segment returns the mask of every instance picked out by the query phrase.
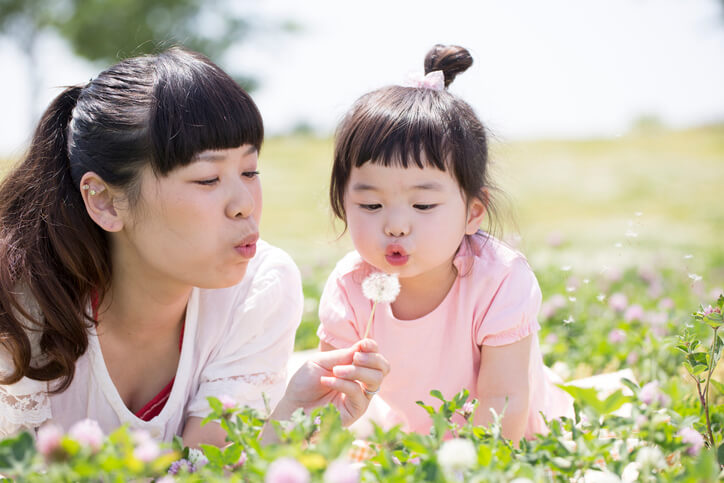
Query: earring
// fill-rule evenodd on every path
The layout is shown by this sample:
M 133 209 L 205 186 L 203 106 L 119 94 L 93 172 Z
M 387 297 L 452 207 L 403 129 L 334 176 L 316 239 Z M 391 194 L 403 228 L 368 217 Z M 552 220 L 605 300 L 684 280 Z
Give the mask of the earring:
M 89 195 L 92 196 L 93 196 L 97 194 L 97 191 L 93 189 L 91 189 L 89 184 L 83 184 L 81 187 L 81 189 L 85 191 L 89 191 Z

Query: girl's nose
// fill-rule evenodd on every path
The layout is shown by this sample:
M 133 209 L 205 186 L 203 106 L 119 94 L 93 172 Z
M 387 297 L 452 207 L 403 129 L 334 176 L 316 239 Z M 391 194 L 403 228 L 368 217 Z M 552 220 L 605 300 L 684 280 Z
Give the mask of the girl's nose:
M 226 211 L 228 216 L 231 218 L 247 218 L 253 213 L 255 206 L 254 198 L 248 187 L 242 182 L 235 186 L 227 205 Z
M 399 219 L 388 219 L 384 230 L 386 235 L 392 237 L 401 237 L 405 236 L 409 234 L 410 230 L 409 224 L 403 220 Z

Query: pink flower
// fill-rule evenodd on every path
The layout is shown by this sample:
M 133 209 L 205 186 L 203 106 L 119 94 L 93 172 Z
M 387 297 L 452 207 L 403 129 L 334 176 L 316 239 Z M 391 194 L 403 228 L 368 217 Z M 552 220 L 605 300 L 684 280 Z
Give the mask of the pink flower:
M 237 403 L 235 399 L 225 394 L 220 396 L 218 398 L 222 405 L 223 410 L 228 411 L 229 411 L 237 407 Z
M 265 479 L 265 483 L 307 483 L 311 480 L 308 470 L 301 464 L 292 458 L 284 457 L 276 460 L 269 467 Z
M 421 461 L 419 457 L 417 456 L 410 458 L 407 462 L 414 465 L 419 465 Z
M 243 466 L 247 460 L 247 455 L 245 451 L 242 451 L 238 460 L 233 466 L 234 469 L 239 468 Z
M 96 421 L 89 419 L 85 419 L 75 423 L 70 429 L 69 436 L 84 446 L 90 447 L 94 452 L 101 448 L 103 441 L 103 433 L 100 427 Z
M 608 335 L 608 339 L 610 343 L 615 344 L 617 344 L 626 340 L 626 332 L 621 329 L 612 329 Z
M 145 463 L 149 463 L 155 460 L 161 454 L 160 449 L 157 443 L 153 440 L 149 440 L 141 444 L 134 449 L 133 454 L 136 459 Z
M 618 292 L 613 294 L 609 298 L 609 305 L 614 311 L 619 312 L 623 312 L 628 305 L 628 300 L 625 294 Z
M 693 456 L 697 455 L 705 443 L 703 436 L 697 431 L 689 427 L 687 427 L 682 429 L 676 434 L 682 437 L 682 442 L 691 445 L 687 449 L 687 453 Z
M 324 483 L 357 483 L 360 479 L 360 474 L 358 469 L 347 461 L 343 460 L 334 460 L 325 471 L 323 479 Z
M 625 362 L 629 365 L 633 365 L 637 362 L 639 357 L 637 352 L 630 352 L 627 357 Z
M 47 458 L 56 450 L 59 448 L 63 436 L 63 432 L 61 428 L 54 424 L 47 424 L 38 429 L 36 440 L 36 448 L 38 452 Z
M 462 407 L 463 413 L 468 414 L 472 414 L 475 408 L 475 406 L 472 402 L 468 401 L 464 403 Z
M 658 305 L 659 309 L 664 310 L 670 310 L 674 308 L 674 303 L 672 299 L 668 297 L 661 299 Z
M 544 340 L 546 344 L 552 345 L 556 343 L 558 340 L 558 336 L 554 333 L 549 333 L 545 338 Z
M 560 232 L 554 232 L 556 231 L 549 233 L 546 240 L 549 245 L 554 248 L 556 248 L 560 246 L 564 241 L 564 237 L 563 236 Z
M 718 307 L 714 308 L 710 305 L 704 309 L 703 314 L 705 316 L 709 315 L 713 313 L 721 313 L 721 311 Z
M 658 381 L 653 381 L 644 385 L 641 390 L 639 394 L 639 399 L 646 404 L 649 405 L 656 403 L 662 406 L 668 405 L 669 399 L 664 393 L 659 390 L 659 386 Z
M 644 311 L 642 307 L 637 304 L 629 306 L 626 310 L 624 314 L 624 319 L 629 322 L 636 320 L 641 321 L 644 317 Z

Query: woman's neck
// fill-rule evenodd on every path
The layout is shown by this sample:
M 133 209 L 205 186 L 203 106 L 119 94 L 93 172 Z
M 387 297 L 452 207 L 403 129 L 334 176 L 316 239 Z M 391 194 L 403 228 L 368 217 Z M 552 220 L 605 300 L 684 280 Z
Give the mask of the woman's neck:
M 193 287 L 170 279 L 145 267 L 143 263 L 138 263 L 130 257 L 125 257 L 120 253 L 115 253 L 113 260 L 113 271 L 110 288 L 104 296 L 98 311 L 98 322 L 105 332 L 112 332 L 114 336 L 129 340 L 137 339 L 139 342 L 156 339 L 166 333 L 178 333 L 185 314 L 187 304 Z
M 391 306 L 394 316 L 401 320 L 411 320 L 419 318 L 431 312 L 443 302 L 453 285 L 457 277 L 457 272 L 452 262 L 454 256 L 444 263 L 433 269 L 414 277 L 400 278 L 401 292 Z

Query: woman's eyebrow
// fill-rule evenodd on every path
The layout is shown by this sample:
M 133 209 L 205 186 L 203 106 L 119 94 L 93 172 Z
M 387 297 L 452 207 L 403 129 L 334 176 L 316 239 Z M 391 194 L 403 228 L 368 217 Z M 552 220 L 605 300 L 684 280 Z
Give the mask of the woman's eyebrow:
M 223 160 L 227 158 L 227 154 L 223 152 L 210 150 L 195 154 L 192 159 L 198 161 L 219 161 Z M 242 156 L 246 156 L 255 152 L 256 152 L 256 147 L 252 145 L 247 148 L 242 154 Z

